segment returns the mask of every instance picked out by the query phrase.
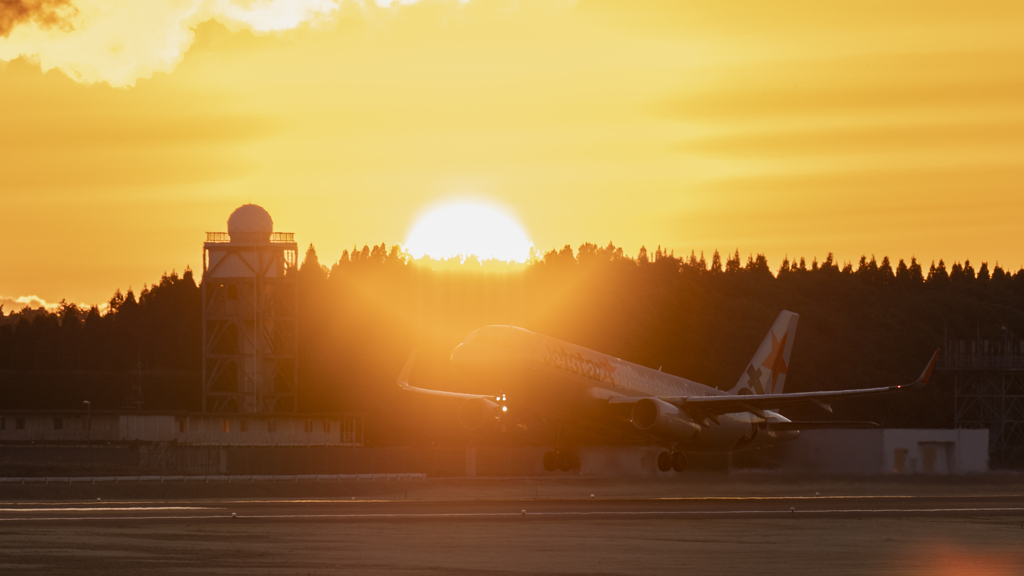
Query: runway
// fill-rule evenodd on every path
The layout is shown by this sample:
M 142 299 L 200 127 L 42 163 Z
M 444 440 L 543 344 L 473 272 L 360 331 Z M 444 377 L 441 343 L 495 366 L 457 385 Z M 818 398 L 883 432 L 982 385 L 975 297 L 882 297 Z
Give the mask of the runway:
M 769 483 L 763 479 L 711 479 L 684 484 L 657 483 L 493 481 L 483 482 L 442 481 L 374 488 L 380 493 L 325 497 L 294 486 L 289 497 L 252 496 L 240 491 L 235 497 L 190 497 L 168 487 L 159 497 L 112 497 L 106 488 L 100 497 L 64 499 L 0 497 L 0 573 L 29 574 L 97 573 L 327 575 L 394 574 L 567 575 L 733 574 L 752 572 L 791 576 L 829 574 L 1024 575 L 1024 486 L 1014 482 L 949 484 L 814 481 Z
M 707 497 L 510 499 L 461 500 L 347 499 L 212 499 L 167 501 L 0 502 L 0 523 L 117 521 L 148 522 L 185 521 L 342 521 L 484 520 L 501 521 L 513 518 L 533 520 L 576 520 L 629 518 L 664 519 L 786 518 L 947 517 L 990 517 L 1024 515 L 1024 495 L 970 495 L 926 496 L 904 495 L 773 497 Z

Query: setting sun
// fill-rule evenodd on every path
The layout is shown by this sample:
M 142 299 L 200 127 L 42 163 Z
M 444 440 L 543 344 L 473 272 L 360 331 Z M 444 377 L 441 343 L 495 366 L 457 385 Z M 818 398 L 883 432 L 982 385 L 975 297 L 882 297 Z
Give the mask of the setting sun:
M 475 256 L 481 260 L 495 259 L 505 261 L 525 262 L 533 245 L 519 223 L 499 207 L 479 202 L 456 202 L 433 207 L 422 214 L 413 225 L 407 237 L 405 247 L 416 258 L 427 256 L 437 259 L 444 259 L 459 256 Z

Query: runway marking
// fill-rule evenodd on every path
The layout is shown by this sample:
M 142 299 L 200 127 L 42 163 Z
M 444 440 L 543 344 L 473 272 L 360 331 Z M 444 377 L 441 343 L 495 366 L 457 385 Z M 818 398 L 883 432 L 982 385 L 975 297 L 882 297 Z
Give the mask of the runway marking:
M 597 511 L 581 512 L 565 511 L 557 512 L 495 512 L 449 513 L 393 514 L 386 513 L 364 514 L 292 514 L 270 515 L 240 515 L 236 517 L 221 515 L 161 516 L 84 516 L 62 517 L 12 517 L 0 518 L 0 522 L 23 521 L 86 521 L 109 520 L 125 521 L 158 520 L 184 520 L 217 519 L 221 520 L 268 519 L 419 519 L 442 518 L 474 518 L 528 516 L 532 517 L 599 516 L 713 516 L 768 515 L 780 516 L 836 514 L 877 514 L 890 513 L 915 514 L 1013 512 L 1024 512 L 1024 507 L 1000 507 L 992 508 L 865 509 L 771 510 L 695 511 Z
M 454 502 L 496 502 L 519 501 L 515 499 L 477 500 L 430 500 L 404 499 L 360 499 L 354 500 L 346 498 L 338 499 L 324 499 L 280 500 L 276 499 L 256 500 L 175 500 L 190 504 L 215 504 L 219 507 L 226 505 L 251 504 L 293 504 L 316 503 L 378 503 L 419 502 L 441 503 Z M 117 504 L 142 505 L 147 504 L 165 504 L 168 500 L 139 500 L 127 501 L 105 500 L 102 502 L 106 505 Z M 0 506 L 35 505 L 39 506 L 49 504 L 49 502 L 32 502 L 11 501 L 7 502 L 0 502 Z M 75 502 L 84 505 L 93 501 L 88 501 Z M 584 498 L 572 499 L 582 501 Z
M 333 514 L 311 515 L 254 515 L 238 516 L 238 518 L 258 519 L 279 518 L 373 518 L 377 517 L 406 519 L 438 517 L 442 518 L 453 517 L 552 516 L 616 516 L 647 515 L 688 515 L 692 516 L 713 515 L 774 514 L 782 515 L 801 513 L 866 513 L 917 512 L 930 513 L 953 512 L 992 512 L 997 511 L 1014 512 L 1024 512 L 1024 507 L 1015 508 L 949 508 L 927 509 L 846 509 L 793 511 L 785 510 L 693 511 L 568 511 L 542 512 L 502 512 L 395 514 L 382 513 L 376 514 Z
M 566 502 L 702 502 L 725 501 L 754 501 L 759 502 L 809 500 L 888 500 L 901 499 L 916 500 L 933 499 L 937 500 L 998 499 L 1020 499 L 1024 502 L 1024 495 L 1018 494 L 941 494 L 939 495 L 832 495 L 810 496 L 739 496 L 621 497 L 609 496 L 592 499 L 588 497 L 534 497 L 478 499 L 467 500 L 402 498 L 394 499 L 351 499 L 347 498 L 327 499 L 256 499 L 234 500 L 186 500 L 181 502 L 191 504 L 208 504 L 215 507 L 244 504 L 376 504 L 421 503 L 445 504 L 449 503 L 470 504 L 483 504 L 499 502 L 541 502 L 545 503 Z M 102 503 L 106 505 L 117 504 L 142 505 L 151 503 L 158 504 L 166 504 L 167 500 L 119 501 L 108 500 Z M 35 505 L 44 505 L 48 502 L 10 502 L 0 502 L 0 506 Z M 83 505 L 90 501 L 83 501 Z
M 186 510 L 223 509 L 220 507 L 177 506 L 139 506 L 137 507 L 84 507 L 80 508 L 64 507 L 42 508 L 0 508 L 0 512 L 73 512 L 84 511 L 88 512 L 103 511 L 130 511 L 141 510 L 148 511 L 181 510 Z
M 1024 499 L 1024 495 L 981 494 L 967 495 L 958 495 L 832 495 L 810 496 L 716 496 L 694 497 L 653 497 L 648 500 L 677 501 L 684 501 L 735 500 L 742 501 L 746 500 L 755 501 L 790 500 L 827 500 L 832 499 L 839 500 L 862 499 L 951 499 L 1007 498 L 1020 498 Z

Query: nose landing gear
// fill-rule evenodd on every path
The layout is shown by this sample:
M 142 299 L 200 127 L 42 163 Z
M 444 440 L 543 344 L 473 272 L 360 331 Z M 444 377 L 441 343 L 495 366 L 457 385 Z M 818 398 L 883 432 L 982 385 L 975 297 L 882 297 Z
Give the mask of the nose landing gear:
M 674 451 L 670 452 L 665 451 L 658 453 L 657 462 L 658 469 L 663 472 L 667 472 L 671 470 L 678 472 L 684 471 L 686 467 L 686 460 L 685 456 L 682 452 Z

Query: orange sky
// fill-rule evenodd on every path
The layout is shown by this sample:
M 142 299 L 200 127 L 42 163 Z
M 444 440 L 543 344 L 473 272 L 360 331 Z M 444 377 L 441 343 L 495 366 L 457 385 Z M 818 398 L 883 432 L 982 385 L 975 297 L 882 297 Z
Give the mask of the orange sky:
M 314 243 L 326 263 L 354 244 L 402 242 L 414 218 L 425 206 L 457 196 L 494 200 L 515 213 L 538 248 L 612 240 L 634 255 L 639 246 L 766 253 L 775 267 L 784 255 L 855 260 L 862 255 L 999 262 L 1013 270 L 1024 264 L 1024 243 L 1020 239 L 1024 196 L 1024 2 L 753 2 L 485 0 L 430 0 L 387 7 L 347 0 L 152 0 L 72 0 L 75 12 L 61 27 L 22 21 L 0 43 L 0 117 L 1 297 L 36 295 L 48 301 L 105 302 L 113 290 L 155 281 L 164 270 L 200 267 L 203 232 L 223 229 L 230 210 L 249 200 L 269 209 L 280 231 L 295 231 L 300 244 Z

